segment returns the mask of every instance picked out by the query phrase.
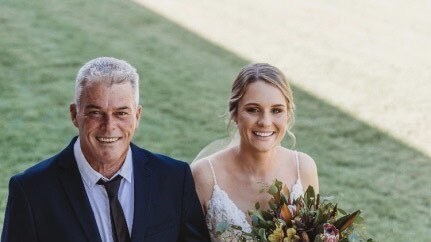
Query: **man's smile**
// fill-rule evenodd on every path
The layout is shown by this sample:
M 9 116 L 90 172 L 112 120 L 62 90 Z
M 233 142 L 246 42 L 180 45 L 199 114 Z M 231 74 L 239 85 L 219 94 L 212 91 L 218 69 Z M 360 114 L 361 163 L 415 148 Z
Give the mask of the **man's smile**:
M 96 137 L 97 140 L 102 143 L 112 143 L 117 141 L 121 138 L 119 137 Z

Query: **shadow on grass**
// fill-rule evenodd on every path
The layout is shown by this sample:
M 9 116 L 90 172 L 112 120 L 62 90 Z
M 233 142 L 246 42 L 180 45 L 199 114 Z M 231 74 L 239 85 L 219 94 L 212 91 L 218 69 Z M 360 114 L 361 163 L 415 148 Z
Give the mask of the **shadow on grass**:
M 141 125 L 135 136 L 134 142 L 148 149 L 189 161 L 209 142 L 226 136 L 224 120 L 221 116 L 225 111 L 231 83 L 242 66 L 249 62 L 201 38 L 135 3 L 115 0 L 103 1 L 81 1 L 67 2 L 48 0 L 22 2 L 9 0 L 4 2 L 0 22 L 0 52 L 0 98 L 0 127 L 3 131 L 0 141 L 0 221 L 3 221 L 7 192 L 7 182 L 10 176 L 57 152 L 65 146 L 76 132 L 68 117 L 68 106 L 73 97 L 74 78 L 80 66 L 88 60 L 98 56 L 113 56 L 127 60 L 138 69 L 142 80 L 141 94 L 144 110 Z M 431 159 L 380 131 L 355 119 L 332 106 L 294 86 L 294 93 L 297 106 L 297 120 L 294 130 L 297 137 L 297 148 L 311 155 L 317 161 L 322 193 L 336 195 L 344 208 L 361 208 L 366 218 L 370 233 L 379 241 L 404 241 L 413 237 L 420 241 L 426 241 L 431 235 L 430 187 Z
M 294 131 L 298 139 L 297 147 L 314 157 L 318 165 L 321 192 L 328 195 L 338 194 L 338 199 L 344 207 L 361 208 L 367 220 L 369 231 L 380 241 L 403 241 L 403 237 L 407 238 L 420 235 L 424 239 L 431 235 L 428 229 L 431 224 L 430 215 L 431 180 L 428 175 L 431 171 L 431 159 L 422 153 L 408 146 L 377 129 L 355 119 L 345 113 L 299 89 L 295 87 L 294 91 L 298 110 L 296 123 Z M 403 231 L 403 227 L 416 224 L 413 230 Z

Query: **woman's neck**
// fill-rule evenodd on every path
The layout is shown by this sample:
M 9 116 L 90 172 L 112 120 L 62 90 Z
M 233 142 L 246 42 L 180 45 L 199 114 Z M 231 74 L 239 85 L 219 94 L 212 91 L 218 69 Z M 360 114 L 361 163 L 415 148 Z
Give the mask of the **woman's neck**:
M 250 150 L 245 148 L 240 145 L 237 150 L 235 159 L 238 161 L 237 164 L 241 171 L 251 178 L 262 181 L 267 179 L 274 171 L 274 166 L 277 161 L 277 147 L 267 152 L 250 151 Z

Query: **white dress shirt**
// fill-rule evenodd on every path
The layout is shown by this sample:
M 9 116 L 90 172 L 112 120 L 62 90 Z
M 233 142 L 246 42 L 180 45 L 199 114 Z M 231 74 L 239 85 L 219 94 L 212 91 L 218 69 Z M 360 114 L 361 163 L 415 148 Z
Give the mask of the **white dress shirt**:
M 86 192 L 90 202 L 91 207 L 93 211 L 100 235 L 103 242 L 113 242 L 110 215 L 109 201 L 107 193 L 103 185 L 97 185 L 97 183 L 101 178 L 106 181 L 110 181 L 92 168 L 87 161 L 82 152 L 80 144 L 80 139 L 78 138 L 74 145 L 74 153 L 78 168 L 82 178 Z M 132 154 L 130 146 L 124 162 L 120 170 L 112 177 L 113 179 L 116 175 L 120 175 L 124 178 L 121 181 L 118 193 L 118 198 L 123 209 L 130 236 L 133 223 L 134 201 L 134 190 L 133 167 Z

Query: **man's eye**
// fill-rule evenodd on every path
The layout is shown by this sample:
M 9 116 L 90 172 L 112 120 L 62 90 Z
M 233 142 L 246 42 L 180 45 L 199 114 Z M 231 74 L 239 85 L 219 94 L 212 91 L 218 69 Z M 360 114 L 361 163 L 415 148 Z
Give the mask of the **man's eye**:
M 92 116 L 102 115 L 101 114 L 101 112 L 99 111 L 89 111 L 88 114 Z
M 116 112 L 116 115 L 119 116 L 124 116 L 128 114 L 127 112 Z

